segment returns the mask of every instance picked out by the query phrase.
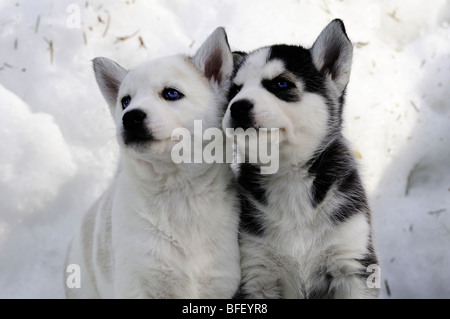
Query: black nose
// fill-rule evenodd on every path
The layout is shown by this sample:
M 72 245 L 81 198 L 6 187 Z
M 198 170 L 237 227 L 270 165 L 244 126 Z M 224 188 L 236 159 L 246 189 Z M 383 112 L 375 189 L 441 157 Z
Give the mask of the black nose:
M 238 100 L 232 104 L 230 108 L 231 116 L 234 118 L 236 118 L 247 115 L 252 108 L 253 108 L 253 104 L 250 101 L 246 100 Z
M 230 107 L 230 112 L 232 123 L 233 128 L 241 128 L 246 129 L 253 126 L 253 115 L 251 111 L 254 107 L 253 103 L 248 100 L 239 100 L 233 103 Z
M 124 114 L 122 119 L 124 130 L 124 140 L 127 145 L 132 142 L 136 142 L 150 140 L 152 139 L 151 133 L 148 129 L 144 123 L 147 116 L 146 113 L 138 109 L 133 110 L 129 111 Z
M 123 115 L 123 120 L 122 118 L 124 128 L 127 130 L 131 130 L 139 128 L 143 126 L 144 121 L 146 117 L 146 113 L 140 110 L 136 109 L 129 111 Z

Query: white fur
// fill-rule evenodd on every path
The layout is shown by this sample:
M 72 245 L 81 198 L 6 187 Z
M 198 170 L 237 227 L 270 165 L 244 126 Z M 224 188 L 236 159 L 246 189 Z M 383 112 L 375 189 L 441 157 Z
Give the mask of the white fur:
M 231 169 L 225 164 L 176 164 L 171 161 L 170 150 L 175 142 L 170 140 L 172 130 L 178 127 L 188 128 L 193 134 L 194 119 L 202 119 L 204 128 L 220 126 L 222 102 L 225 93 L 222 88 L 232 70 L 231 56 L 223 29 L 219 28 L 212 34 L 193 59 L 181 55 L 153 60 L 127 72 L 116 64 L 106 59 L 95 59 L 96 76 L 103 94 L 111 107 L 117 128 L 117 137 L 121 150 L 120 166 L 110 187 L 84 217 L 82 224 L 71 245 L 66 264 L 78 264 L 81 268 L 81 288 L 66 288 L 66 295 L 71 298 L 231 298 L 238 288 L 240 277 L 238 238 L 238 219 Z M 134 109 L 140 109 L 148 115 L 146 124 L 153 134 L 154 140 L 138 147 L 125 144 L 122 138 L 122 115 Z M 224 58 L 221 64 L 221 76 L 205 78 L 204 63 L 216 63 L 208 59 L 208 53 L 217 49 Z M 167 87 L 177 88 L 185 97 L 177 101 L 165 101 L 160 94 Z M 133 98 L 130 106 L 123 111 L 119 101 L 123 95 L 129 95 Z M 120 88 L 115 85 L 111 78 L 120 83 Z

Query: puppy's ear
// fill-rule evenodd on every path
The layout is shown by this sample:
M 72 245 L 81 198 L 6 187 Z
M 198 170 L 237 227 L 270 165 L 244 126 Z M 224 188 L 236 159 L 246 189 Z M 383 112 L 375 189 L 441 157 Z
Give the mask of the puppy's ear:
M 205 74 L 205 75 L 211 82 L 215 88 L 226 89 L 233 69 L 233 56 L 229 46 L 226 33 L 223 27 L 219 27 L 206 39 L 192 59 L 193 62 L 196 67 Z
M 349 81 L 352 59 L 352 44 L 347 36 L 343 22 L 339 19 L 335 19 L 321 32 L 314 44 L 310 50 L 314 64 L 318 71 L 322 73 L 330 76 L 339 92 L 343 93 Z
M 111 108 L 115 106 L 118 98 L 118 93 L 121 83 L 125 77 L 127 73 L 127 71 L 119 65 L 111 60 L 102 57 L 98 57 L 93 60 L 93 66 L 97 83 L 99 87 L 101 92 L 108 104 Z

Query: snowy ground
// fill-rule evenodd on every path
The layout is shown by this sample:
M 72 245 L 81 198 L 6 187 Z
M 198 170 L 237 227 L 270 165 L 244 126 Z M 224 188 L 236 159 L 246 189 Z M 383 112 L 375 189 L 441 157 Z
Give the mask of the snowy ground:
M 216 26 L 225 26 L 232 49 L 247 50 L 274 43 L 311 45 L 323 27 L 334 18 L 343 18 L 350 37 L 355 44 L 353 68 L 345 113 L 345 133 L 358 155 L 372 207 L 382 274 L 383 298 L 450 298 L 450 127 L 450 2 L 442 0 L 428 1 L 326 1 L 290 0 L 215 1 L 159 0 L 99 1 L 1 0 L 0 6 L 0 298 L 63 298 L 63 261 L 67 245 L 84 212 L 105 187 L 115 170 L 117 152 L 114 124 L 96 85 L 89 61 L 97 56 L 107 56 L 127 67 L 132 67 L 147 59 L 177 53 L 192 54 Z

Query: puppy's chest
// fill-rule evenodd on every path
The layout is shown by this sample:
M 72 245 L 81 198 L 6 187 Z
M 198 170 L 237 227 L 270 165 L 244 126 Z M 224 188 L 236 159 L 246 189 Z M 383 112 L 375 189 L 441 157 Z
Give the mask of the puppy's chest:
M 265 183 L 266 203 L 257 205 L 261 218 L 262 226 L 264 230 L 260 239 L 266 243 L 268 254 L 275 264 L 283 265 L 283 269 L 294 272 L 304 272 L 297 275 L 306 278 L 311 276 L 317 271 L 316 266 L 324 258 L 327 250 L 331 244 L 333 231 L 332 224 L 327 217 L 327 213 L 321 209 L 313 207 L 311 199 L 311 189 L 312 179 L 304 174 L 298 173 L 278 178 L 274 176 Z
M 237 214 L 233 211 L 232 192 L 228 190 L 225 184 L 215 183 L 197 183 L 193 185 L 178 185 L 156 184 L 146 188 L 130 188 L 125 199 L 130 218 L 142 221 L 139 228 L 152 235 L 159 234 L 163 237 L 167 237 L 183 246 L 193 247 L 209 238 L 209 242 L 220 233 L 231 230 L 237 219 Z
M 308 229 L 318 227 L 322 221 L 318 218 L 317 211 L 312 205 L 311 196 L 311 188 L 312 180 L 300 172 L 295 174 L 287 174 L 281 177 L 274 176 L 269 178 L 262 186 L 264 190 L 266 202 L 258 204 L 258 209 L 263 213 L 263 220 L 267 223 L 266 227 L 268 232 L 274 231 L 278 232 L 283 231 L 295 233 L 307 231 Z

